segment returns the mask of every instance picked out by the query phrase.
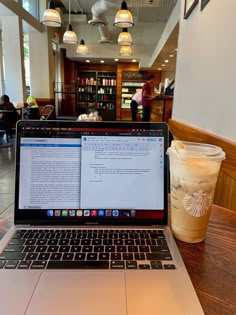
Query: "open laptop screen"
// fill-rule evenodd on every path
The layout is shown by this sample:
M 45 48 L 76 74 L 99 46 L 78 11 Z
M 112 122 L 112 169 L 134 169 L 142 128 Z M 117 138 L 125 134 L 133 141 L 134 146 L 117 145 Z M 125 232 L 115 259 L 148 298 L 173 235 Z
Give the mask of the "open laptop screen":
M 65 224 L 75 224 L 80 223 L 97 224 L 142 224 L 151 222 L 154 224 L 167 222 L 167 169 L 166 152 L 168 140 L 167 124 L 159 123 L 106 122 L 90 123 L 58 121 L 20 121 L 17 126 L 16 180 L 15 221 L 19 223 L 25 222 L 30 223 Z

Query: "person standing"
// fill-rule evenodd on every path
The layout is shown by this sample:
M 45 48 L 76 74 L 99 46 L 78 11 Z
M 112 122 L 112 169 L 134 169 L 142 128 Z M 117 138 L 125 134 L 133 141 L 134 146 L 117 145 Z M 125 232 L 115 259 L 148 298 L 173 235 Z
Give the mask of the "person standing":
M 142 121 L 150 121 L 151 108 L 152 102 L 155 98 L 154 91 L 154 82 L 155 76 L 152 74 L 150 74 L 146 82 L 143 86 L 142 91 L 142 98 L 143 112 Z
M 131 109 L 132 120 L 134 121 L 137 121 L 137 114 L 138 106 L 142 104 L 142 90 L 138 91 L 133 95 L 130 105 Z

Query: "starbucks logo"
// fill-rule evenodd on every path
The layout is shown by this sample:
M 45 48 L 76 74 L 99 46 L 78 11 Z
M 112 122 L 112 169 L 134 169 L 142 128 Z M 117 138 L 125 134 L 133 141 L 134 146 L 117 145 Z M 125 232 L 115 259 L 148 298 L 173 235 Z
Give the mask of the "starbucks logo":
M 197 191 L 192 193 L 193 194 L 186 194 L 184 198 L 183 199 L 183 204 L 186 211 L 191 215 L 196 217 L 200 217 L 207 214 L 208 212 L 209 207 L 212 202 L 212 197 L 207 195 L 209 194 L 201 189 Z

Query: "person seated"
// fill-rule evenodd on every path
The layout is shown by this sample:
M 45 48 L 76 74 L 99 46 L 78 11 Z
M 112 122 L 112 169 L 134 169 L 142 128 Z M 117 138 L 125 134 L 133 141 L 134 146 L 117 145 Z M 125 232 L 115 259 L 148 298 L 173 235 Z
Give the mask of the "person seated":
M 33 96 L 29 96 L 27 99 L 27 108 L 24 108 L 23 111 L 23 118 L 26 119 L 38 119 L 40 118 L 40 114 L 38 105 L 35 97 Z
M 17 121 L 21 118 L 15 107 L 10 101 L 10 100 L 9 96 L 4 94 L 4 95 L 1 96 L 0 101 L 0 110 L 6 111 L 7 112 L 2 112 L 1 115 L 2 122 L 8 134 L 12 135 L 12 129 L 14 129 Z
M 27 107 L 30 108 L 38 108 L 38 105 L 35 97 L 34 96 L 30 96 L 26 99 L 28 100 L 26 101 L 28 105 Z

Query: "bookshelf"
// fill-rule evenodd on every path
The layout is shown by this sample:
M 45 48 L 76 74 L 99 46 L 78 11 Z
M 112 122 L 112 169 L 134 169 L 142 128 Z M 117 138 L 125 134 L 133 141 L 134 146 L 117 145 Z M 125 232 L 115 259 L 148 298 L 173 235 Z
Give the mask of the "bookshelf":
M 112 72 L 104 71 L 103 72 L 97 71 L 80 71 L 78 74 L 78 93 L 77 110 L 78 114 L 82 112 L 88 112 L 92 110 L 98 110 L 99 114 L 103 120 L 115 120 L 116 100 L 116 85 L 117 81 L 116 76 L 116 72 Z

